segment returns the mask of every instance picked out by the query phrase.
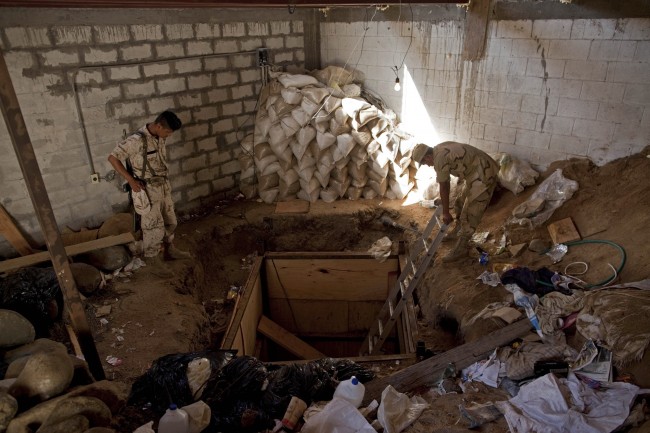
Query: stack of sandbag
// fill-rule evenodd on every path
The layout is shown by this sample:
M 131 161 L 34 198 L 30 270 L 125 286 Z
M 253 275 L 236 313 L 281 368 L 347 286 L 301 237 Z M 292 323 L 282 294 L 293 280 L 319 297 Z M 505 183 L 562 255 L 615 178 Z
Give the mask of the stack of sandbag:
M 329 67 L 310 75 L 280 73 L 263 89 L 256 119 L 254 134 L 242 143 L 243 151 L 240 157 L 242 192 L 248 199 L 258 194 L 264 202 L 284 201 L 296 198 L 313 202 L 320 199 L 328 203 L 343 197 L 350 199 L 385 197 L 393 199 L 403 199 L 413 187 L 415 170 L 411 163 L 411 152 L 416 143 L 411 136 L 395 127 L 395 115 L 391 110 L 382 111 L 360 96 L 361 87 L 351 82 L 356 76 L 338 67 Z

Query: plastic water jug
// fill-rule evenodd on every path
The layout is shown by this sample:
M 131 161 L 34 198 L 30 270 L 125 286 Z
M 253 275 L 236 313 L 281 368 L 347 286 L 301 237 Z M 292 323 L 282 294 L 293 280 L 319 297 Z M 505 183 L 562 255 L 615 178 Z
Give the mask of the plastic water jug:
M 189 433 L 189 419 L 187 413 L 183 410 L 177 408 L 176 404 L 172 403 L 160 420 L 158 427 L 158 433 Z
M 346 380 L 340 382 L 336 389 L 334 393 L 334 398 L 340 398 L 346 400 L 350 403 L 357 408 L 361 405 L 365 392 L 365 388 L 363 384 L 353 375 L 350 379 Z

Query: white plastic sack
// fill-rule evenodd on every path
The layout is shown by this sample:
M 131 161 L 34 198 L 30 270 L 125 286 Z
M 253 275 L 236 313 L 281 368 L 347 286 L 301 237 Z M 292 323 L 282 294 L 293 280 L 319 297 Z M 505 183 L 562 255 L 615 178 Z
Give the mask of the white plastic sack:
M 264 116 L 257 116 L 255 123 L 255 131 L 254 135 L 255 137 L 254 144 L 258 144 L 261 142 L 266 141 L 266 137 L 268 136 L 269 130 L 271 128 L 272 124 L 270 117 L 268 115 Z M 243 147 L 243 141 L 242 144 Z
M 392 241 L 387 237 L 382 237 L 373 243 L 373 244 L 368 251 L 375 259 L 382 263 L 389 257 L 391 253 Z M 382 395 L 382 401 L 383 399 L 383 393 Z
M 330 95 L 322 102 L 323 108 L 327 113 L 331 113 L 338 109 L 341 105 L 341 99 L 335 96 L 331 95 Z
M 362 187 L 350 186 L 347 190 L 345 196 L 347 198 L 351 200 L 359 200 L 363 192 L 363 188 Z
M 334 190 L 330 188 L 323 188 L 320 192 L 320 198 L 326 203 L 331 203 L 337 200 L 340 196 L 337 191 Z
M 363 194 L 362 194 L 364 199 L 375 199 L 378 195 L 374 189 L 368 186 L 364 188 L 363 189 Z
M 350 134 L 341 134 L 336 137 L 337 141 L 337 147 L 343 157 L 347 157 L 350 153 L 355 145 L 356 144 Z
M 362 109 L 371 105 L 368 102 L 360 98 L 344 98 L 342 101 L 342 110 L 350 117 L 356 119 L 358 112 Z
M 304 190 L 302 189 L 298 192 L 297 197 L 300 199 L 314 203 L 318 200 L 320 193 L 320 188 L 316 188 L 312 193 L 308 193 Z
M 269 130 L 269 142 L 272 146 L 279 145 L 279 143 L 284 142 L 288 139 L 281 125 L 278 123 L 271 126 Z
M 310 75 L 297 74 L 293 74 L 283 73 L 278 76 L 278 81 L 286 88 L 292 87 L 301 88 L 310 85 L 318 84 L 318 80 Z
M 328 186 L 330 179 L 330 174 L 329 172 L 324 174 L 322 173 L 318 170 L 317 169 L 314 173 L 314 178 L 317 179 L 321 186 L 321 187 L 325 188 Z
M 413 423 L 429 405 L 421 396 L 414 396 L 410 398 L 405 394 L 398 392 L 389 384 L 382 393 L 381 402 L 377 414 L 377 418 L 379 422 L 384 428 L 385 433 L 399 433 Z
M 293 105 L 297 105 L 301 103 L 302 97 L 301 91 L 296 88 L 288 87 L 290 88 L 283 88 L 281 91 L 281 95 L 284 100 L 287 104 Z
M 285 116 L 281 118 L 280 123 L 286 137 L 289 138 L 296 134 L 300 130 L 300 126 L 296 120 L 292 116 L 288 115 L 290 116 Z
M 311 123 L 318 132 L 324 133 L 329 131 L 330 122 L 331 116 L 324 112 L 320 111 L 312 117 Z
M 266 172 L 269 165 L 274 163 L 278 161 L 277 157 L 273 154 L 272 154 L 260 160 L 255 159 L 255 163 L 258 171 L 262 173 Z M 266 174 L 269 174 L 273 172 L 273 170 L 269 170 Z
M 291 112 L 295 107 L 295 106 L 286 103 L 283 98 L 278 98 L 274 104 L 273 107 L 278 117 L 281 118 L 285 116 Z
M 316 166 L 312 166 L 297 170 L 299 178 L 305 180 L 309 180 L 313 177 L 316 170 Z
M 290 144 L 293 153 L 298 161 L 300 161 L 303 157 L 304 156 L 307 149 L 309 143 L 302 144 L 297 140 L 292 140 Z
M 329 95 L 329 91 L 325 88 L 313 87 L 305 88 L 302 91 L 304 97 L 309 98 L 313 102 L 320 105 L 325 98 Z
M 302 108 L 303 107 L 298 107 L 291 111 L 291 116 L 296 120 L 299 125 L 303 127 L 308 124 L 311 120 L 311 116 L 305 112 Z
M 539 199 L 544 200 L 545 204 L 543 210 L 533 217 L 529 218 L 534 228 L 537 227 L 549 219 L 555 210 L 563 204 L 566 200 L 570 199 L 578 188 L 578 183 L 563 176 L 561 168 L 557 170 L 541 183 L 536 190 L 527 201 L 533 202 Z
M 254 156 L 256 161 L 261 160 L 270 155 L 273 155 L 273 151 L 268 143 L 262 143 L 254 147 Z
M 309 116 L 313 116 L 318 112 L 319 112 L 320 105 L 306 98 L 303 98 L 301 102 L 301 107 Z M 323 114 L 327 115 L 328 114 L 323 112 Z
M 334 135 L 329 132 L 318 132 L 316 136 L 317 143 L 320 149 L 322 150 L 326 149 L 332 145 L 336 142 L 336 138 Z
M 500 167 L 498 175 L 499 183 L 505 188 L 511 191 L 516 195 L 524 190 L 526 186 L 530 186 L 534 185 L 539 174 L 525 161 L 515 158 L 508 154 L 503 154 L 498 159 Z
M 306 146 L 310 144 L 314 140 L 316 136 L 316 130 L 311 126 L 305 126 L 296 133 L 296 138 L 301 145 Z
M 377 433 L 374 429 L 357 409 L 351 404 L 345 400 L 339 398 L 335 398 L 325 406 L 322 411 L 310 417 L 306 422 L 301 431 L 304 433 Z
M 260 198 L 266 203 L 269 204 L 275 202 L 277 197 L 279 193 L 279 189 L 278 187 L 274 187 L 264 191 L 260 190 L 259 193 Z

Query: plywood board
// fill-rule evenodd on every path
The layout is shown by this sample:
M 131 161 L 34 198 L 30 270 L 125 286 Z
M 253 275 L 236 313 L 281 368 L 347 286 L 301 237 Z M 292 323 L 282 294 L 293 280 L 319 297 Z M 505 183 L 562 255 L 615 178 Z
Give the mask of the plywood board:
M 299 213 L 309 213 L 310 204 L 308 201 L 302 200 L 293 200 L 291 201 L 281 202 L 277 202 L 275 212 L 276 214 Z
M 581 238 L 571 218 L 570 217 L 555 222 L 548 225 L 548 230 L 554 245 L 557 244 L 563 244 L 569 242 L 580 240 Z
M 300 335 L 321 336 L 344 335 L 349 334 L 348 325 L 348 302 L 344 301 L 316 301 L 294 300 L 287 302 L 286 299 L 269 299 L 269 314 L 270 318 L 291 332 Z
M 32 254 L 33 250 L 16 225 L 11 217 L 6 211 L 2 205 L 0 205 L 0 232 L 6 239 L 16 250 L 21 256 L 26 256 Z
M 397 259 L 389 259 L 382 263 L 370 258 L 351 258 L 346 260 L 334 259 L 273 259 L 267 257 L 266 273 L 267 281 L 267 293 L 270 298 L 286 298 L 309 300 L 335 300 L 358 301 L 375 300 L 384 301 L 388 293 L 388 274 L 397 269 Z
M 262 316 L 259 322 L 258 328 L 259 332 L 278 344 L 295 355 L 303 359 L 318 359 L 325 358 L 325 355 L 312 347 L 265 316 Z
M 354 332 L 363 334 L 365 336 L 374 322 L 377 318 L 384 302 L 380 301 L 368 301 L 364 302 L 348 302 L 349 317 L 348 328 L 350 332 L 354 333 Z
M 99 249 L 127 243 L 135 241 L 131 232 L 113 236 L 111 236 L 91 241 L 65 247 L 66 255 L 71 256 Z M 0 261 L 0 272 L 4 272 L 11 270 L 33 265 L 39 263 L 45 262 L 50 260 L 50 253 L 46 251 L 18 258 Z

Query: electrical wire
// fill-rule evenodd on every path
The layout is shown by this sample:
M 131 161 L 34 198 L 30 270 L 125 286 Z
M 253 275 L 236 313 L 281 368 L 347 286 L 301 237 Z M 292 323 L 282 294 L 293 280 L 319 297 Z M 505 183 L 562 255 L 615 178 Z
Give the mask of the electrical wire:
M 410 12 L 411 12 L 410 41 L 405 54 L 399 67 L 396 65 L 391 68 L 395 74 L 397 79 L 399 79 L 399 72 L 403 67 L 407 56 L 410 50 L 413 40 L 414 15 L 413 14 L 412 4 L 409 2 Z M 400 11 L 398 19 L 398 24 L 401 18 L 401 0 L 400 2 Z M 396 42 L 394 55 L 393 56 L 393 61 L 397 50 L 397 42 Z M 400 31 L 401 34 L 401 28 Z

